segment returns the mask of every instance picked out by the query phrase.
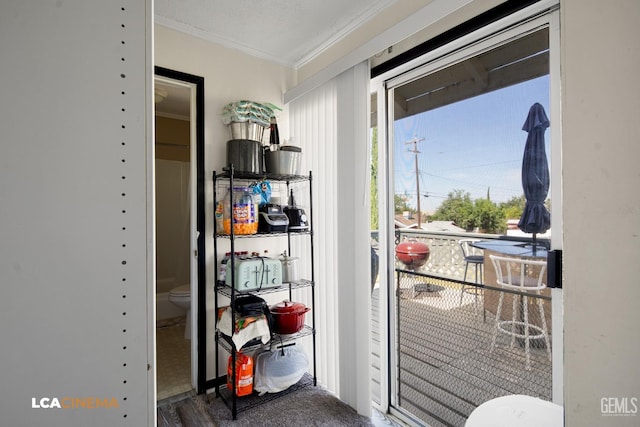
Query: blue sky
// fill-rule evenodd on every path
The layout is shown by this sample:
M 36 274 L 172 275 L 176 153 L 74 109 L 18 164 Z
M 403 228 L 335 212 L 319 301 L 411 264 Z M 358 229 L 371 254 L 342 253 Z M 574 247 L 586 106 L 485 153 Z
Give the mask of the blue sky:
M 395 194 L 409 194 L 411 206 L 416 207 L 415 160 L 414 154 L 408 151 L 412 147 L 404 143 L 414 138 L 425 139 L 418 143 L 418 160 L 420 175 L 420 193 L 429 195 L 421 199 L 421 210 L 433 213 L 452 190 L 461 189 L 471 194 L 472 199 L 486 198 L 488 188 L 491 200 L 497 203 L 506 201 L 523 194 L 520 174 L 523 151 L 526 142 L 527 134 L 522 128 L 530 108 L 535 102 L 540 102 L 549 117 L 549 79 L 547 75 L 526 82 L 452 104 L 430 111 L 396 121 L 394 127 Z M 550 133 L 548 128 L 545 137 L 547 156 L 549 160 Z

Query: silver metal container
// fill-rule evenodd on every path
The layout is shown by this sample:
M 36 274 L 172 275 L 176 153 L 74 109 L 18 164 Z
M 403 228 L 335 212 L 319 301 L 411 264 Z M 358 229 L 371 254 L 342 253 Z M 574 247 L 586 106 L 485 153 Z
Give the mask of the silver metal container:
M 297 151 L 292 151 L 284 149 L 281 149 L 277 151 L 269 151 L 265 152 L 265 162 L 266 172 L 269 173 L 283 175 L 299 175 L 300 173 L 301 152 Z
M 258 141 L 243 139 L 236 139 L 227 141 L 227 165 L 233 164 L 235 171 L 247 173 L 261 174 L 264 172 L 263 163 L 264 158 L 262 144 Z
M 236 140 L 250 140 L 255 141 L 262 142 L 264 134 L 266 127 L 260 124 L 252 122 L 231 122 L 228 126 L 230 131 L 231 139 Z

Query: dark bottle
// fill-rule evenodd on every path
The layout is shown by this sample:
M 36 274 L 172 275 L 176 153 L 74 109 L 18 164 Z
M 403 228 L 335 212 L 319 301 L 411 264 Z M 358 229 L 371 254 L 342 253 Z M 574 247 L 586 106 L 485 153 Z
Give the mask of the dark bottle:
M 275 116 L 274 115 L 271 119 L 270 124 L 270 137 L 269 141 L 270 145 L 270 150 L 272 151 L 276 151 L 279 149 L 279 145 L 280 141 L 278 127 Z

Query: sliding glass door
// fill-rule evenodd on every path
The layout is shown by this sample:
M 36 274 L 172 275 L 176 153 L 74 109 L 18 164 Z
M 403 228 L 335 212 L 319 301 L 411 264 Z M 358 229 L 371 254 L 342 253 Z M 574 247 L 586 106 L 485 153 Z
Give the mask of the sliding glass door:
M 387 207 L 379 219 L 388 265 L 375 294 L 381 302 L 374 314 L 385 319 L 389 340 L 386 346 L 383 331 L 379 349 L 387 348 L 388 383 L 382 379 L 378 393 L 383 408 L 386 389 L 392 411 L 425 425 L 461 426 L 476 406 L 505 394 L 524 394 L 554 400 L 554 364 L 560 363 L 554 352 L 561 352 L 561 339 L 551 340 L 561 322 L 552 317 L 555 294 L 549 289 L 520 295 L 513 293 L 505 297 L 492 264 L 486 244 L 496 242 L 518 248 L 531 248 L 534 258 L 546 259 L 546 251 L 559 244 L 559 234 L 552 243 L 559 204 L 551 203 L 561 184 L 557 166 L 560 140 L 554 137 L 559 97 L 552 91 L 557 77 L 554 59 L 557 37 L 552 13 L 509 28 L 496 30 L 491 36 L 455 47 L 418 67 L 379 82 L 375 105 L 387 112 L 386 120 L 375 128 L 375 142 L 384 148 L 378 166 L 388 162 L 388 175 L 378 189 L 384 189 Z M 524 189 L 523 159 L 529 133 L 525 125 L 533 112 L 544 115 L 551 124 L 542 130 L 537 165 L 549 174 L 539 203 L 551 219 L 534 233 L 520 221 L 533 198 Z M 513 315 L 541 334 L 529 340 L 504 334 L 497 326 Z M 384 369 L 376 368 L 375 373 L 384 378 Z

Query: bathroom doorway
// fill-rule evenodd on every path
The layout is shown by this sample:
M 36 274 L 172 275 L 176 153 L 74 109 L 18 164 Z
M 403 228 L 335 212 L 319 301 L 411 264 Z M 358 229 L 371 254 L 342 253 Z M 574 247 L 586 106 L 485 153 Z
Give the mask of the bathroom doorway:
M 199 326 L 198 316 L 205 311 L 197 309 L 204 304 L 205 267 L 204 256 L 204 78 L 159 67 L 155 67 L 154 91 L 155 99 L 155 164 L 156 268 L 156 347 L 157 399 L 161 400 L 199 389 L 198 382 L 199 359 L 197 350 L 199 341 L 204 343 L 203 330 Z

